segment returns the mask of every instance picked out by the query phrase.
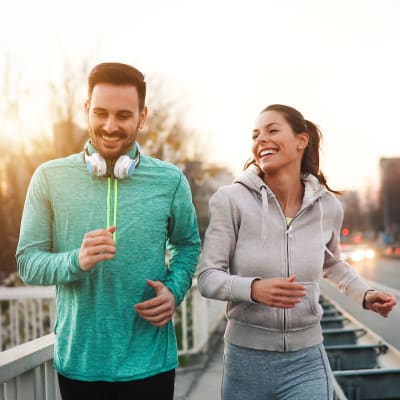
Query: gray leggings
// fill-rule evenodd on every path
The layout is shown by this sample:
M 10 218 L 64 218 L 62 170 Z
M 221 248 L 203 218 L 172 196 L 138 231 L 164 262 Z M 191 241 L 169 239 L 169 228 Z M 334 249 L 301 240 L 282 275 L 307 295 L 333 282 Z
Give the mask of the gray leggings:
M 236 346 L 226 341 L 224 355 L 224 370 L 222 388 L 222 400 L 333 400 L 333 393 L 332 374 L 323 344 L 293 352 L 276 352 L 250 349 Z

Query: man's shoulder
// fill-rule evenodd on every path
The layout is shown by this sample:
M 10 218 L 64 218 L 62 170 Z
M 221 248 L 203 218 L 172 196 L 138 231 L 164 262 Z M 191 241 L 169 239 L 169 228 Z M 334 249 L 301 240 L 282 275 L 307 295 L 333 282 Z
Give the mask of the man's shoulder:
M 51 159 L 46 161 L 41 164 L 41 167 L 48 168 L 63 166 L 74 165 L 81 162 L 84 166 L 84 162 L 82 153 L 76 153 L 63 157 Z
M 75 168 L 80 165 L 84 166 L 83 158 L 82 153 L 75 153 L 77 154 L 72 154 L 68 156 L 54 159 L 48 160 L 39 165 L 37 169 L 37 173 L 51 173 L 52 171 L 69 170 L 69 168 Z
M 175 165 L 169 162 L 145 155 L 141 155 L 141 162 L 144 168 L 147 169 L 157 171 L 158 174 L 175 177 L 179 176 L 183 174 L 182 170 Z

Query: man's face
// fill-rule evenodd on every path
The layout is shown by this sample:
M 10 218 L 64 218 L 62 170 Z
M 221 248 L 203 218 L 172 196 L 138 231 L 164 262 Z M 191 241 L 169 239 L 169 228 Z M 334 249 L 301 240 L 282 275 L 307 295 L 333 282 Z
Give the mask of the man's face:
M 91 99 L 86 102 L 85 107 L 88 117 L 88 122 L 89 136 L 93 145 L 104 159 L 111 160 L 115 160 L 121 155 L 125 154 L 132 148 L 137 136 L 138 130 L 142 128 L 147 116 L 147 110 L 145 106 L 141 112 L 139 109 L 139 102 L 138 93 L 136 87 L 132 85 L 117 85 L 105 83 L 101 83 L 94 86 Z

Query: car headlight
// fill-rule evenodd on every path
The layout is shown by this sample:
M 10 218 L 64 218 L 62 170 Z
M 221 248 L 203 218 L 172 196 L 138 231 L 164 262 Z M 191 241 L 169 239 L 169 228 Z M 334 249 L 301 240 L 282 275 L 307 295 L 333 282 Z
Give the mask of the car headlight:
M 372 249 L 367 249 L 365 252 L 365 256 L 367 259 L 371 259 L 375 258 L 375 251 Z
M 355 262 L 361 261 L 364 257 L 364 251 L 362 250 L 357 250 L 355 251 L 354 251 L 351 257 L 351 260 Z

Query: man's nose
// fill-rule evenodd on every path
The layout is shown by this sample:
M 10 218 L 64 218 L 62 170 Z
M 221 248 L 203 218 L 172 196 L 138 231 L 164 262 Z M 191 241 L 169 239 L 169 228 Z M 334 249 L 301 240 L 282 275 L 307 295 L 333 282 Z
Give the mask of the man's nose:
M 111 133 L 117 130 L 117 125 L 114 117 L 110 116 L 109 116 L 105 122 L 103 128 L 106 132 Z

